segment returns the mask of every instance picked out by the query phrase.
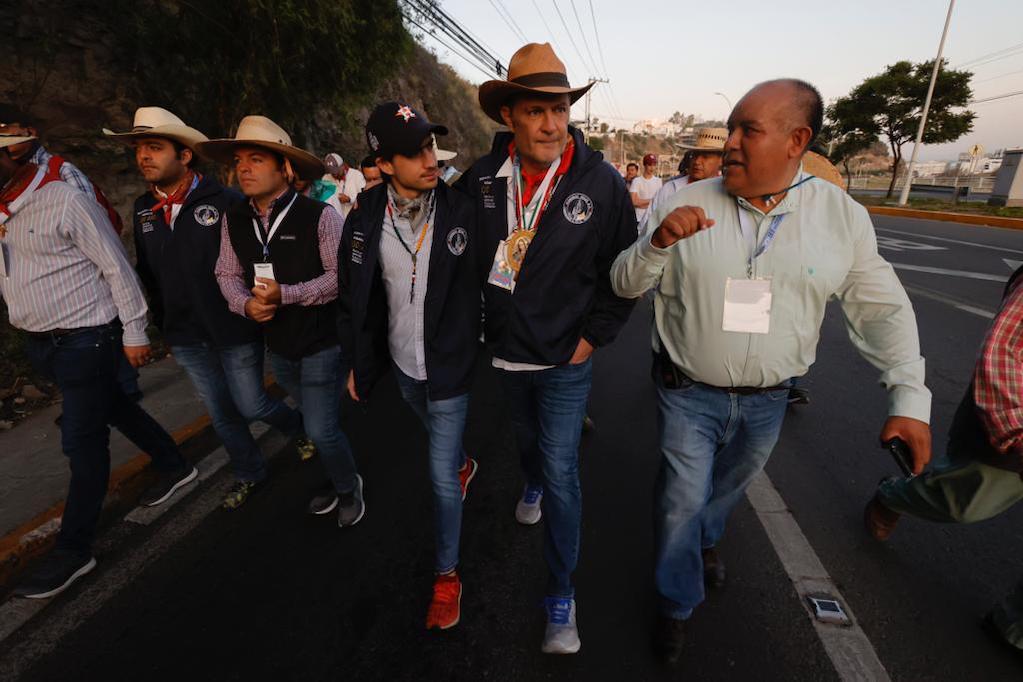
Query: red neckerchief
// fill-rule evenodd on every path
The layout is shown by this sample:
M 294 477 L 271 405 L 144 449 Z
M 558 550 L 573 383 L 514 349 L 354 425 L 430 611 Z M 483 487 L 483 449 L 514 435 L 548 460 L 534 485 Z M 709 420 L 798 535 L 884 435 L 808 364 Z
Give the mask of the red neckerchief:
M 30 192 L 36 191 L 50 182 L 61 181 L 59 174 L 55 173 L 48 166 L 38 166 L 32 163 L 25 163 L 0 190 L 0 226 L 10 219 L 27 198 L 27 194 L 22 201 L 18 201 L 34 182 L 37 175 L 41 170 L 43 174 L 40 182 Z
M 523 205 L 528 205 L 536 191 L 542 183 L 547 173 L 547 169 L 535 174 L 528 174 L 523 170 L 522 174 L 523 184 L 523 194 L 522 201 Z M 558 176 L 566 174 L 571 163 L 574 153 L 574 141 L 570 138 L 564 151 L 561 156 L 561 161 L 552 180 L 552 187 Z M 513 159 L 515 154 L 515 144 L 513 139 L 508 148 L 509 158 Z
M 193 181 L 196 176 L 201 180 L 202 176 L 190 170 L 183 179 L 180 185 L 171 193 L 166 195 L 161 198 L 161 193 L 154 184 L 151 188 L 152 192 L 158 199 L 157 203 L 150 209 L 154 212 L 162 210 L 165 222 L 169 227 L 172 223 L 173 209 L 174 204 L 183 204 L 191 189 Z

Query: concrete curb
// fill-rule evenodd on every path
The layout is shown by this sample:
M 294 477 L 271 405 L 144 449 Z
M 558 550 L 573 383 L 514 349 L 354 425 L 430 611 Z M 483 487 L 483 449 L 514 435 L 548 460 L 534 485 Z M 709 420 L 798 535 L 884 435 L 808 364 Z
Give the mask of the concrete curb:
M 9 582 L 21 572 L 30 560 L 48 551 L 54 544 L 65 502 L 60 502 L 11 531 L 0 539 L 0 589 L 7 587 Z M 139 453 L 112 471 L 107 494 L 103 507 L 104 513 L 113 504 L 121 502 L 132 493 L 133 485 L 148 468 L 150 458 L 144 453 Z M 208 415 L 204 415 L 171 434 L 176 444 L 182 446 L 212 430 L 211 420 Z
M 961 213 L 907 209 L 884 206 L 866 206 L 868 212 L 872 214 L 894 216 L 907 218 L 924 219 L 948 222 L 1023 230 L 1023 219 Z

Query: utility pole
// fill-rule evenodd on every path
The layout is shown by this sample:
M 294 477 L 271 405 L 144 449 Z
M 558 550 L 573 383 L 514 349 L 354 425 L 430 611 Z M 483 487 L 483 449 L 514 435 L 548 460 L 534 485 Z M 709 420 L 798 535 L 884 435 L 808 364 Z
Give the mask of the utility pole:
M 938 74 L 941 66 L 943 50 L 953 11 L 955 0 L 950 0 L 949 6 L 932 73 L 911 157 L 906 169 L 904 181 L 898 204 L 905 205 L 908 201 L 911 185 L 912 174 L 925 129 L 930 105 Z
M 591 123 L 591 101 L 592 87 L 586 92 L 585 111 L 585 118 L 586 124 L 584 134 L 584 138 L 587 143 L 589 142 Z M 598 83 L 603 83 L 607 84 L 611 81 L 607 79 L 600 79 L 592 77 L 587 81 L 591 84 Z

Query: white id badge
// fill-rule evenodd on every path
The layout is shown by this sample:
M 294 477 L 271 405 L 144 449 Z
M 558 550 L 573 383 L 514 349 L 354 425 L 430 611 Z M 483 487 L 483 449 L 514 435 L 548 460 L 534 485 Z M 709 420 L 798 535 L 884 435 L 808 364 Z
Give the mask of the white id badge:
M 490 273 L 488 277 L 488 283 L 506 290 L 513 292 L 515 287 L 515 272 L 506 261 L 506 240 L 501 240 L 498 245 Z
M 730 332 L 765 334 L 769 332 L 772 296 L 770 279 L 737 279 L 727 278 L 726 285 L 723 316 L 723 331 Z
M 254 266 L 254 276 L 258 278 L 263 278 L 277 281 L 274 273 L 273 264 L 268 262 L 258 262 L 253 264 Z M 256 284 L 265 288 L 265 284 L 257 283 Z

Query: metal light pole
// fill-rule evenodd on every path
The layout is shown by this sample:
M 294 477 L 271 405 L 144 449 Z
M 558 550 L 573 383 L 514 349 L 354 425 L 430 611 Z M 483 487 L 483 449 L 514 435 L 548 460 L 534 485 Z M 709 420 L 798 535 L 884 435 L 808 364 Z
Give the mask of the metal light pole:
M 908 201 L 913 170 L 924 133 L 930 105 L 937 78 L 941 65 L 943 50 L 953 11 L 955 0 L 950 0 L 949 6 L 930 81 L 911 157 L 906 169 L 904 182 L 898 204 L 905 205 Z
M 591 116 L 590 111 L 592 87 L 586 93 L 585 109 L 586 127 L 584 139 L 588 144 L 589 141 L 591 125 Z M 606 79 L 600 79 L 591 77 L 588 83 L 603 83 L 608 84 L 610 81 Z
M 724 94 L 720 92 L 715 92 L 714 94 L 722 97 L 726 102 L 728 106 L 728 112 L 730 113 L 733 108 L 733 106 L 729 98 Z

